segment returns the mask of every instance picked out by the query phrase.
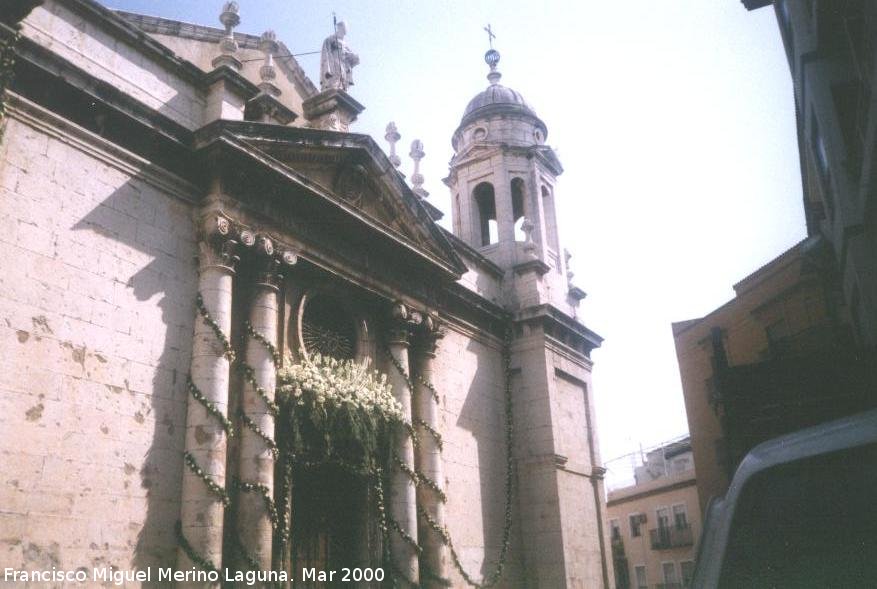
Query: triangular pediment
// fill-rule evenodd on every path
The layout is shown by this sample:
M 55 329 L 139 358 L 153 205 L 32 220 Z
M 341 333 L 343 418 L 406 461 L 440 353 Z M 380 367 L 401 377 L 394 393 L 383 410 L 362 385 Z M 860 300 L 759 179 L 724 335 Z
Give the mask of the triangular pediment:
M 323 196 L 334 200 L 337 204 L 376 228 L 460 272 L 464 272 L 465 268 L 442 231 L 387 157 L 368 136 L 317 130 L 243 123 L 232 125 L 229 130 L 250 147 L 271 158 L 299 176 Z

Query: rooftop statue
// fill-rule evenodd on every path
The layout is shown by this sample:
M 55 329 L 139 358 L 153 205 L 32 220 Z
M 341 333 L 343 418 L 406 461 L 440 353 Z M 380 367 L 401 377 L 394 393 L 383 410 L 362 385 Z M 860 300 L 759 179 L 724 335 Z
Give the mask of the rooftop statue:
M 352 71 L 353 67 L 359 64 L 359 57 L 351 51 L 344 40 L 347 31 L 345 21 L 338 21 L 335 26 L 335 33 L 326 38 L 322 45 L 321 60 L 320 87 L 323 91 L 332 89 L 345 90 L 353 84 Z

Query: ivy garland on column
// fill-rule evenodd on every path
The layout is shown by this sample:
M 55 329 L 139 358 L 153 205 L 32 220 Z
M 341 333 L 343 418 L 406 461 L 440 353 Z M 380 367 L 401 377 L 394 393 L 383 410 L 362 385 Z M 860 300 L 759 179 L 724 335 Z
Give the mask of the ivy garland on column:
M 279 412 L 279 408 L 255 379 L 255 370 L 243 360 L 239 362 L 229 338 L 211 316 L 204 303 L 203 297 L 199 291 L 196 297 L 196 306 L 200 316 L 214 334 L 223 349 L 223 354 L 242 374 L 244 378 L 262 398 L 270 414 L 276 418 Z M 276 533 L 282 524 L 288 527 L 288 517 L 281 517 L 267 486 L 261 484 L 242 481 L 235 478 L 233 482 L 234 489 L 239 492 L 253 492 L 262 496 L 268 516 Z M 190 470 L 201 479 L 214 496 L 227 508 L 233 503 L 229 494 L 204 472 L 194 457 L 188 452 L 184 452 L 184 461 Z M 229 437 L 234 437 L 235 431 L 230 421 L 215 404 L 207 399 L 194 383 L 189 375 L 187 382 L 189 392 L 220 424 Z M 217 566 L 197 553 L 182 533 L 182 529 L 179 524 L 176 531 L 178 543 L 193 563 L 208 571 L 215 571 Z M 276 459 L 279 452 L 276 442 L 269 436 L 242 410 L 237 413 L 242 423 L 261 438 Z M 270 354 L 276 371 L 279 363 L 279 355 L 275 347 L 263 335 L 258 333 L 248 321 L 245 325 L 248 334 L 267 348 Z M 242 544 L 237 534 L 233 534 L 237 552 L 252 570 L 257 570 L 260 565 Z M 288 534 L 280 533 L 281 539 L 288 538 Z
M 192 397 L 204 407 L 208 414 L 217 419 L 229 438 L 234 436 L 234 428 L 228 419 L 214 403 L 208 400 L 192 381 L 190 373 L 187 378 L 187 388 Z M 226 507 L 231 506 L 231 500 L 227 492 L 205 473 L 193 455 L 186 451 L 184 455 L 184 461 L 190 471 L 200 478 L 211 493 Z M 228 337 L 222 332 L 221 328 L 210 315 L 199 292 L 196 297 L 196 307 L 205 324 L 212 330 L 223 349 L 223 354 L 230 362 L 234 362 L 235 355 Z M 175 530 L 178 544 L 191 561 L 203 570 L 210 572 L 219 572 L 217 567 L 211 560 L 206 559 L 195 550 L 188 541 L 183 533 L 181 523 L 177 522 Z
M 273 530 L 276 535 L 280 526 L 286 521 L 282 519 L 270 490 L 265 484 L 243 481 L 236 477 L 233 479 L 235 488 L 239 492 L 254 493 L 260 495 Z M 255 376 L 255 369 L 244 360 L 239 360 L 237 368 L 244 379 L 260 397 L 264 403 L 269 414 L 276 420 L 280 412 L 279 407 L 264 388 L 258 382 Z M 276 441 L 261 429 L 258 424 L 240 407 L 237 415 L 243 424 L 261 439 L 276 461 L 279 456 L 279 449 Z M 266 348 L 269 354 L 276 374 L 280 364 L 280 356 L 275 346 L 262 334 L 257 331 L 249 321 L 245 321 L 244 326 L 247 335 Z M 258 570 L 262 567 L 243 544 L 238 533 L 232 533 L 236 551 L 251 570 Z
M 499 581 L 505 568 L 511 539 L 512 505 L 514 488 L 513 429 L 513 412 L 511 388 L 511 347 L 512 331 L 509 325 L 505 332 L 502 351 L 504 374 L 506 469 L 505 494 L 505 508 L 502 544 L 496 569 L 479 583 L 464 569 L 449 532 L 446 527 L 440 526 L 421 505 L 417 506 L 418 512 L 448 548 L 453 562 L 463 579 L 470 585 L 477 588 L 489 588 Z M 422 472 L 411 469 L 394 454 L 394 463 L 414 481 L 415 485 L 425 484 L 435 492 L 440 501 L 447 503 L 447 497 L 438 485 Z M 404 379 L 412 395 L 418 394 L 409 375 L 401 364 L 386 350 L 385 352 Z M 395 522 L 390 519 L 390 525 L 402 536 L 405 541 L 421 550 L 418 544 Z M 439 394 L 433 385 L 417 374 L 417 380 L 431 392 L 434 402 L 439 403 Z M 442 447 L 441 436 L 424 422 L 418 419 L 417 423 L 422 426 L 434 436 L 440 451 Z M 425 571 L 429 576 L 449 585 L 448 581 L 437 576 L 431 571 Z

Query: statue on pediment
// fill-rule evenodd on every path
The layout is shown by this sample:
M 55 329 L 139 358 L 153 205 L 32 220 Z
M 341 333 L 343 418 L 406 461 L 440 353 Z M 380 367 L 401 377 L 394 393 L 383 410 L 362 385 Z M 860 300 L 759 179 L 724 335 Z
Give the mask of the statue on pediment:
M 349 86 L 353 85 L 352 71 L 354 66 L 359 65 L 359 58 L 348 46 L 344 40 L 347 32 L 345 21 L 338 21 L 335 26 L 335 33 L 326 38 L 322 45 L 321 58 L 320 87 L 322 91 L 336 89 L 346 91 Z

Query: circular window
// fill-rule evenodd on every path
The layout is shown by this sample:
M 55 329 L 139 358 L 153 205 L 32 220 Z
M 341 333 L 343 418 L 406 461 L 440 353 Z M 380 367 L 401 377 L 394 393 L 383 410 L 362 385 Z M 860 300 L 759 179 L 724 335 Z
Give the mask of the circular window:
M 544 140 L 544 139 L 543 135 L 541 131 L 537 129 L 534 133 L 534 138 L 537 144 L 542 144 Z
M 318 354 L 339 359 L 354 359 L 356 351 L 357 332 L 354 320 L 342 305 L 333 296 L 321 295 L 304 295 L 299 311 L 299 341 L 302 351 L 307 355 Z
M 473 136 L 473 140 L 477 142 L 485 140 L 487 136 L 487 130 L 482 127 L 474 129 Z

